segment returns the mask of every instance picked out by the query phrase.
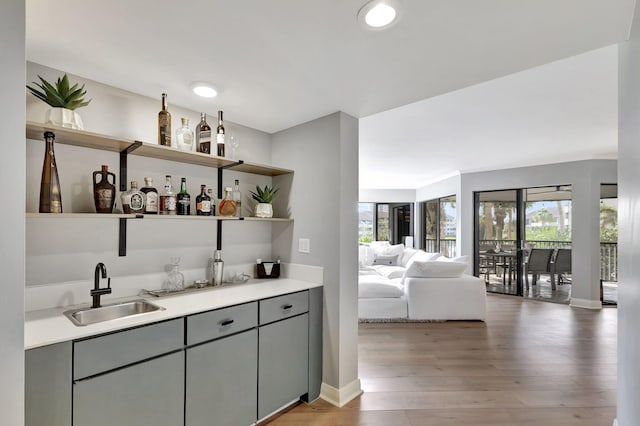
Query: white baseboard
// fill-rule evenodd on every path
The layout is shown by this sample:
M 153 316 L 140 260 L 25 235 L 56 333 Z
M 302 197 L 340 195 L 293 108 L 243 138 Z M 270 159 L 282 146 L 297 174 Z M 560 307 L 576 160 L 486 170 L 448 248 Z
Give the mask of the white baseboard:
M 364 392 L 362 391 L 360 379 L 358 378 L 342 388 L 338 389 L 322 382 L 320 397 L 324 400 L 337 407 L 341 407 L 360 395 Z
M 584 299 L 572 298 L 570 304 L 571 307 L 590 309 L 602 309 L 602 304 L 600 300 L 596 301 L 588 299 Z

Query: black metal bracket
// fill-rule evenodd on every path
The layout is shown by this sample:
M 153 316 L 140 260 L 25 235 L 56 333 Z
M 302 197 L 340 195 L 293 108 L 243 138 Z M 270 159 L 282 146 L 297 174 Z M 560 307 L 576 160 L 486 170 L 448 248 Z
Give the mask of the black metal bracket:
M 128 154 L 132 152 L 141 146 L 142 142 L 138 141 L 134 141 L 134 143 L 125 149 L 120 152 L 120 163 L 119 178 L 120 182 L 119 186 L 121 191 L 127 191 L 127 174 Z
M 127 221 L 130 219 L 141 219 L 145 217 L 141 214 L 137 214 L 135 217 L 127 218 L 119 218 L 119 256 L 122 257 L 127 255 Z
M 217 171 L 217 178 L 218 176 L 217 186 L 218 200 L 221 200 L 223 196 L 223 170 L 227 169 L 231 169 L 235 167 L 244 163 L 243 159 L 238 161 L 218 168 Z M 217 226 L 217 245 L 216 243 L 217 250 L 222 250 L 222 221 L 218 219 Z M 241 220 L 244 218 L 240 218 Z

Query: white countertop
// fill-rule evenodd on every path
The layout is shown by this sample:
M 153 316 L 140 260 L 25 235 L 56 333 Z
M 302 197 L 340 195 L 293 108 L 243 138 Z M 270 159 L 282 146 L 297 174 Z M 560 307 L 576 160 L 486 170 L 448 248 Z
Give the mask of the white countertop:
M 68 318 L 64 316 L 63 312 L 71 309 L 89 306 L 89 303 L 71 306 L 25 312 L 25 349 L 29 349 L 47 345 L 95 335 L 206 311 L 313 288 L 323 286 L 317 283 L 288 278 L 269 280 L 253 280 L 248 283 L 205 289 L 198 291 L 159 298 L 148 296 L 135 297 L 126 299 L 136 299 L 143 298 L 165 309 L 140 315 L 83 326 L 76 326 Z

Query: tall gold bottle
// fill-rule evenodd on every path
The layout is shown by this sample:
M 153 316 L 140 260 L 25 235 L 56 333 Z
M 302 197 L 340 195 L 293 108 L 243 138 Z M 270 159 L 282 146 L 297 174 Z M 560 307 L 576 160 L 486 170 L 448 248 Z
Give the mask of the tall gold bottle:
M 167 94 L 163 92 L 162 97 L 162 108 L 158 115 L 158 144 L 164 146 L 171 146 L 171 116 L 168 110 L 167 103 Z
M 55 157 L 54 149 L 55 133 L 48 131 L 44 133 L 44 138 L 46 143 L 46 147 L 42 172 L 39 205 L 39 213 L 62 213 L 62 207 L 60 183 Z

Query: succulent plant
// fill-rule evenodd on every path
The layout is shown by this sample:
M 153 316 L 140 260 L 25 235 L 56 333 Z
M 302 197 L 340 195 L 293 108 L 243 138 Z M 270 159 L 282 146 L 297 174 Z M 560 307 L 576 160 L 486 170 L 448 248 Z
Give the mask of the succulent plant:
M 256 185 L 256 192 L 250 191 L 252 198 L 260 203 L 269 203 L 269 204 L 273 201 L 277 194 L 280 188 L 275 188 L 265 185 L 264 189 L 260 188 L 260 186 Z
M 58 78 L 54 86 L 38 75 L 41 83 L 32 82 L 38 87 L 25 86 L 35 96 L 52 107 L 59 107 L 74 110 L 81 107 L 87 106 L 91 100 L 85 101 L 84 96 L 86 92 L 83 85 L 78 88 L 78 84 L 70 85 L 66 72 L 62 78 Z

